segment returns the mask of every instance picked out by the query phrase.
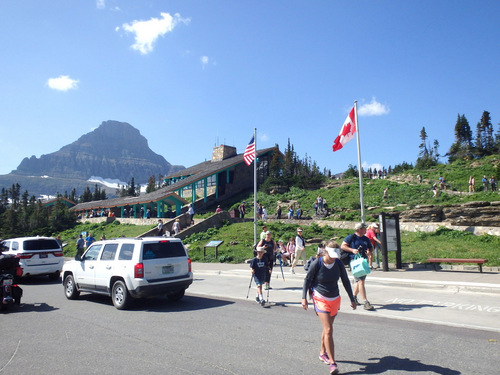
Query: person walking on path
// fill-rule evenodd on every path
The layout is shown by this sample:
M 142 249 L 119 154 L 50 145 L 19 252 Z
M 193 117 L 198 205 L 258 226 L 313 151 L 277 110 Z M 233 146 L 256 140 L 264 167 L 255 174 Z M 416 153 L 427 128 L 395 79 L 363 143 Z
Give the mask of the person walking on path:
M 245 207 L 246 202 L 244 200 L 239 207 L 238 209 L 240 216 L 240 218 L 244 218 L 244 217 L 246 213 L 246 205 Z
M 360 253 L 365 258 L 367 258 L 367 252 L 372 250 L 372 246 L 370 241 L 366 235 L 367 227 L 365 223 L 358 223 L 355 227 L 355 233 L 347 236 L 344 240 L 341 246 L 341 250 L 350 253 L 348 257 L 352 260 L 356 254 Z M 355 284 L 354 291 L 354 297 L 357 304 L 361 305 L 357 299 L 358 293 L 363 301 L 364 309 L 367 310 L 375 310 L 367 299 L 366 295 L 365 282 L 366 276 L 362 276 L 360 277 L 354 277 Z
M 489 181 L 486 176 L 483 176 L 482 180 L 484 191 L 487 192 L 489 187 Z
M 261 240 L 265 239 L 266 234 L 268 230 L 268 229 L 266 225 L 263 225 L 262 228 L 262 232 L 260 234 L 259 240 Z
M 272 240 L 272 234 L 270 231 L 266 231 L 264 239 L 259 241 L 257 248 L 261 247 L 265 249 L 266 252 L 264 256 L 267 259 L 269 267 L 269 273 L 266 274 L 265 285 L 264 287 L 266 290 L 271 289 L 270 284 L 271 275 L 272 273 L 277 246 L 274 240 Z
M 267 277 L 271 272 L 267 258 L 265 255 L 266 250 L 262 247 L 257 247 L 256 250 L 257 255 L 251 260 L 250 265 L 251 270 L 257 289 L 256 301 L 264 307 L 265 301 L 262 292 L 262 285 L 264 284 Z
M 83 238 L 82 234 L 80 234 L 78 240 L 77 238 L 76 247 L 77 250 L 75 258 L 77 259 L 81 259 L 82 254 L 83 256 L 85 242 Z
M 491 191 L 496 191 L 497 189 L 497 183 L 494 176 L 490 176 L 492 177 L 489 180 L 489 182 L 491 187 Z
M 338 366 L 335 360 L 335 350 L 333 336 L 333 323 L 340 307 L 341 301 L 338 284 L 340 278 L 351 302 L 352 309 L 355 310 L 357 307 L 348 276 L 344 266 L 339 259 L 339 253 L 338 244 L 334 241 L 330 240 L 323 251 L 322 256 L 312 262 L 304 280 L 302 295 L 302 306 L 306 311 L 308 308 L 307 293 L 312 291 L 312 298 L 315 311 L 320 320 L 323 328 L 321 336 L 319 359 L 329 365 L 330 374 L 339 374 Z
M 291 237 L 288 242 L 286 246 L 287 251 L 289 254 L 290 261 L 289 265 L 291 266 L 295 258 L 295 251 L 296 247 L 295 242 L 295 238 L 293 237 Z
M 90 232 L 86 238 L 85 237 L 85 242 L 86 248 L 90 247 L 91 244 L 96 241 L 94 237 L 93 237 L 91 233 Z
M 302 228 L 298 227 L 300 228 L 297 228 L 297 235 L 295 238 L 295 257 L 292 264 L 290 271 L 292 274 L 296 272 L 295 271 L 294 269 L 300 257 L 303 261 L 305 265 L 306 260 L 305 247 L 305 241 L 302 235 Z
M 475 178 L 472 176 L 470 176 L 469 181 L 469 193 L 474 192 L 475 192 Z
M 379 257 L 378 252 L 382 243 L 381 242 L 376 235 L 381 232 L 379 232 L 379 227 L 377 223 L 372 223 L 368 228 L 366 232 L 366 235 L 369 239 L 372 245 L 372 247 L 373 251 L 370 252 L 366 255 L 368 255 L 369 265 L 372 270 L 373 268 L 372 266 L 373 262 L 373 254 L 375 254 L 376 261 L 377 265 L 377 268 L 380 267 Z
M 157 236 L 162 236 L 163 234 L 163 221 L 160 219 L 159 218 L 157 228 L 158 232 Z

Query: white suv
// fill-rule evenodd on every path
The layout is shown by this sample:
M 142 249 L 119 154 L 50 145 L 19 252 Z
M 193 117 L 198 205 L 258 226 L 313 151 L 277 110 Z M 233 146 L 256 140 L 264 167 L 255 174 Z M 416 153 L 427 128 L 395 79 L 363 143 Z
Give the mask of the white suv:
M 144 238 L 121 238 L 94 242 L 79 259 L 69 261 L 64 264 L 62 276 L 65 295 L 69 299 L 76 299 L 81 292 L 97 293 L 111 296 L 114 306 L 118 309 L 125 309 L 133 298 L 151 297 L 167 295 L 170 300 L 180 300 L 184 295 L 185 291 L 193 281 L 193 276 L 191 268 L 191 261 L 181 240 L 176 238 L 146 237 Z
M 17 256 L 20 260 L 20 265 L 23 270 L 22 276 L 37 275 L 48 275 L 51 280 L 58 280 L 64 262 L 62 249 L 57 240 L 51 237 L 24 237 L 5 240 L 3 244 L 8 250 L 3 253 Z

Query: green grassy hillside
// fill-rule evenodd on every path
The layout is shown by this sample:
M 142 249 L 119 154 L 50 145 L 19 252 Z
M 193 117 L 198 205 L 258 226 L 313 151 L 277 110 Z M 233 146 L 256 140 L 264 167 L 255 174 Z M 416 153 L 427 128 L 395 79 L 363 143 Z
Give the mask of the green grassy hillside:
M 480 180 L 483 175 L 490 176 L 496 172 L 500 163 L 500 156 L 491 156 L 478 161 L 469 162 L 459 161 L 449 165 L 440 165 L 435 168 L 424 171 L 412 170 L 380 180 L 364 180 L 365 205 L 374 209 L 367 210 L 367 219 L 371 220 L 370 215 L 376 218 L 378 212 L 388 210 L 390 206 L 397 210 L 402 210 L 424 204 L 447 204 L 471 201 L 495 201 L 500 200 L 499 192 L 483 192 Z M 488 235 L 476 236 L 468 232 L 451 231 L 443 228 L 433 234 L 402 232 L 402 252 L 403 262 L 423 262 L 429 257 L 477 257 L 489 259 L 488 266 L 500 266 L 500 238 Z M 269 215 L 273 215 L 278 204 L 283 207 L 283 217 L 286 217 L 286 206 L 290 204 L 300 204 L 308 216 L 314 213 L 313 204 L 319 193 L 325 198 L 332 211 L 327 219 L 356 221 L 360 219 L 359 188 L 357 179 L 335 180 L 316 190 L 305 190 L 292 187 L 286 193 L 271 195 L 258 191 L 258 201 L 267 206 Z M 253 223 L 230 224 L 219 229 L 213 228 L 187 238 L 185 242 L 189 244 L 191 258 L 195 261 L 203 261 L 203 246 L 211 240 L 223 240 L 224 244 L 219 247 L 219 257 L 215 259 L 214 248 L 208 249 L 205 261 L 220 262 L 242 262 L 252 256 Z M 91 231 L 98 240 L 104 233 L 109 238 L 122 236 L 131 237 L 139 235 L 153 227 L 115 224 L 96 224 L 80 225 L 73 229 L 61 233 L 63 241 L 71 244 L 65 248 L 65 255 L 74 256 L 74 245 L 79 233 L 83 231 Z M 351 231 L 335 229 L 329 227 L 323 228 L 314 223 L 303 227 L 305 239 L 315 238 L 321 240 L 336 238 L 340 241 Z M 272 223 L 268 225 L 276 238 L 286 241 L 295 234 L 297 224 Z M 224 210 L 228 210 L 237 206 L 244 199 L 250 206 L 249 218 L 253 215 L 251 204 L 253 200 L 253 194 L 239 196 L 221 204 Z M 435 199 L 430 189 L 433 183 L 438 181 L 440 175 L 447 180 L 448 187 L 446 192 L 441 192 Z M 468 194 L 468 181 L 470 174 L 476 177 L 476 193 Z M 316 249 L 316 245 L 309 245 L 307 249 L 307 256 L 312 255 Z M 386 186 L 389 190 L 388 199 L 384 200 L 382 196 Z M 420 172 L 424 182 L 418 183 L 417 176 Z M 391 252 L 389 260 L 395 261 Z

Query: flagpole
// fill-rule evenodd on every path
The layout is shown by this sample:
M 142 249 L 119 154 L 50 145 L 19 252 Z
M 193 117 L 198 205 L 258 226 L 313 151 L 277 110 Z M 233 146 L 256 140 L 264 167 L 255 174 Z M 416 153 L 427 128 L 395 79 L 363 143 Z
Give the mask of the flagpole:
M 365 223 L 364 204 L 363 186 L 362 169 L 361 160 L 360 143 L 360 139 L 359 124 L 357 116 L 357 101 L 354 101 L 354 106 L 355 110 L 354 112 L 355 116 L 356 132 L 357 143 L 358 155 L 358 169 L 359 183 L 360 197 L 361 215 L 361 219 L 362 223 Z
M 258 129 L 254 128 L 254 243 L 256 246 L 257 242 L 257 156 L 256 152 L 257 148 L 257 130 Z

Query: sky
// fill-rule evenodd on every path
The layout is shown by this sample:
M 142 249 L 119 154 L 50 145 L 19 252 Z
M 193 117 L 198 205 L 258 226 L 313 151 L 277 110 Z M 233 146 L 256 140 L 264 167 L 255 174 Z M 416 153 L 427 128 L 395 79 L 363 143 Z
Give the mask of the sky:
M 333 153 L 332 144 L 353 105 L 357 101 L 362 168 L 394 166 L 403 162 L 415 163 L 419 153 L 420 131 L 425 126 L 431 146 L 434 139 L 438 139 L 440 154 L 445 155 L 454 140 L 454 128 L 458 115 L 465 115 L 474 131 L 484 111 L 490 112 L 495 133 L 500 124 L 500 52 L 499 1 L 427 0 L 414 1 L 294 0 L 249 1 L 197 0 L 168 1 L 154 0 L 0 0 L 0 7 L 0 159 L 0 174 L 6 174 L 17 168 L 23 158 L 53 153 L 109 120 L 126 122 L 137 128 L 148 141 L 150 148 L 172 164 L 190 166 L 211 158 L 213 147 L 220 144 L 234 146 L 241 154 L 257 128 L 257 149 L 278 145 L 283 152 L 289 140 L 300 158 L 309 157 L 320 166 L 337 174 L 358 163 L 356 141 Z

